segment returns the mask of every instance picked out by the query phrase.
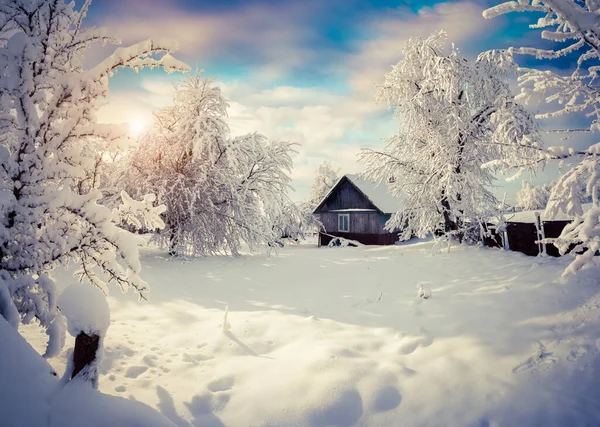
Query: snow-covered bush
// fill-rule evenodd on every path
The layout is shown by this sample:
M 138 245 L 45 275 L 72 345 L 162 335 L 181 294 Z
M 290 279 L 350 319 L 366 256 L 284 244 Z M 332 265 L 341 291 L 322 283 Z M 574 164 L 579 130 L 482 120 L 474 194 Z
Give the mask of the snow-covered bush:
M 138 149 L 132 156 L 128 191 L 139 196 L 147 192 L 157 193 L 159 203 L 168 206 L 164 216 L 165 227 L 157 237 L 160 244 L 173 254 L 202 255 L 224 252 L 237 253 L 243 241 L 252 248 L 275 241 L 278 237 L 273 221 L 281 215 L 286 204 L 292 165 L 293 144 L 269 140 L 258 132 L 232 138 L 227 121 L 228 103 L 212 80 L 199 73 L 177 84 L 172 106 L 156 112 L 151 129 L 141 138 Z
M 423 284 L 419 284 L 417 292 L 417 295 L 419 298 L 428 299 L 432 297 L 432 292 L 430 288 Z
M 548 202 L 551 188 L 547 185 L 533 186 L 525 180 L 522 183 L 521 191 L 517 192 L 517 200 L 516 207 L 522 210 L 534 210 L 545 209 Z
M 114 144 L 124 139 L 117 128 L 96 123 L 96 110 L 103 104 L 108 92 L 108 78 L 120 68 L 162 67 L 168 71 L 188 70 L 187 66 L 169 55 L 177 46 L 173 42 L 148 40 L 126 48 L 119 48 L 92 68 L 84 68 L 84 55 L 94 43 L 118 43 L 106 29 L 84 28 L 83 21 L 90 4 L 88 0 L 76 11 L 74 2 L 66 3 L 62 0 L 4 0 L 0 5 L 0 201 L 0 313 L 16 326 L 21 320 L 26 323 L 35 318 L 50 331 L 54 330 L 57 294 L 50 273 L 55 266 L 72 262 L 80 266 L 79 276 L 104 290 L 107 282 L 117 283 L 123 290 L 132 287 L 144 298 L 148 288 L 139 276 L 140 266 L 136 238 L 116 226 L 120 219 L 107 208 L 98 203 L 103 194 L 92 185 L 82 183 L 94 166 L 95 153 L 89 150 L 87 145 L 101 141 Z
M 522 91 L 516 98 L 533 105 L 541 101 L 555 108 L 549 112 L 540 114 L 536 117 L 543 119 L 559 117 L 571 113 L 581 113 L 592 119 L 588 129 L 563 129 L 557 131 L 566 132 L 587 131 L 600 132 L 600 88 L 598 84 L 600 57 L 600 3 L 595 0 L 521 0 L 505 2 L 484 11 L 484 18 L 491 18 L 512 12 L 534 12 L 542 14 L 531 28 L 542 29 L 541 38 L 559 44 L 554 48 L 533 48 L 529 47 L 509 48 L 510 53 L 534 56 L 539 59 L 554 59 L 578 55 L 575 71 L 559 71 L 546 69 L 520 68 L 518 80 Z M 557 240 L 546 239 L 555 244 L 564 255 L 571 245 L 577 245 L 575 261 L 565 270 L 565 274 L 573 273 L 582 268 L 600 264 L 600 260 L 594 256 L 600 245 L 600 143 L 596 143 L 584 150 L 579 151 L 568 147 L 552 147 L 539 151 L 537 158 L 526 159 L 529 163 L 556 160 L 570 161 L 573 165 L 571 169 L 560 177 L 552 190 L 546 211 L 550 217 L 562 212 L 575 216 L 574 223 L 565 228 Z M 580 202 L 590 197 L 594 208 L 584 213 Z M 585 188 L 585 194 L 581 197 L 581 188 Z
M 538 128 L 533 118 L 512 98 L 507 78 L 515 71 L 510 55 L 498 51 L 486 52 L 473 61 L 466 60 L 443 32 L 434 34 L 425 39 L 419 38 L 410 39 L 401 49 L 402 60 L 392 68 L 378 94 L 379 101 L 385 102 L 401 122 L 399 132 L 387 139 L 387 145 L 381 150 L 363 150 L 362 157 L 368 178 L 387 184 L 393 194 L 403 198 L 405 209 L 393 215 L 386 225 L 387 230 L 402 229 L 401 238 L 406 240 L 414 235 L 424 237 L 430 233 L 456 237 L 460 240 L 473 229 L 478 236 L 480 224 L 497 211 L 498 202 L 491 191 L 494 170 L 521 158 L 538 139 Z

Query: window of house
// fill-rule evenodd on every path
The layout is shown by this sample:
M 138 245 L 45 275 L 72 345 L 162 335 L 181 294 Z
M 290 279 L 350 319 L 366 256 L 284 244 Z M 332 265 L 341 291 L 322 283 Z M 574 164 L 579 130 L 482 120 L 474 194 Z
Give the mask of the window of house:
M 338 214 L 338 231 L 343 232 L 348 232 L 349 230 L 349 214 Z

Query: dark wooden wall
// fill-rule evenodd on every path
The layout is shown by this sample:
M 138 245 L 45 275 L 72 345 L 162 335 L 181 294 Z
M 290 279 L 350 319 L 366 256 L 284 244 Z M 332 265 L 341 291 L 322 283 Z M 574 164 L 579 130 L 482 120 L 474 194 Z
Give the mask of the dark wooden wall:
M 376 209 L 376 207 L 356 189 L 352 183 L 345 177 L 340 184 L 335 190 L 327 199 L 325 202 L 315 213 L 319 214 L 333 210 L 344 209 Z M 336 230 L 337 228 L 337 222 L 336 224 Z
M 538 238 L 535 224 L 531 223 L 506 223 L 506 229 L 510 250 L 521 252 L 527 255 L 536 256 L 539 254 L 539 248 L 537 243 L 535 243 Z
M 531 256 L 537 256 L 539 253 L 539 247 L 537 243 L 538 237 L 536 227 L 534 223 L 525 223 L 507 222 L 506 226 L 506 230 L 510 249 L 514 251 L 518 251 Z M 542 225 L 544 232 L 545 238 L 555 238 L 559 237 L 562 231 L 570 221 L 543 221 Z M 546 251 L 547 255 L 558 257 L 560 255 L 558 250 L 553 244 L 546 244 Z
M 385 224 L 390 217 L 390 215 L 381 214 L 377 212 L 327 212 L 319 214 L 320 221 L 323 225 L 326 232 L 338 232 L 338 214 L 349 214 L 349 233 L 370 234 L 374 234 L 389 233 L 383 229 Z

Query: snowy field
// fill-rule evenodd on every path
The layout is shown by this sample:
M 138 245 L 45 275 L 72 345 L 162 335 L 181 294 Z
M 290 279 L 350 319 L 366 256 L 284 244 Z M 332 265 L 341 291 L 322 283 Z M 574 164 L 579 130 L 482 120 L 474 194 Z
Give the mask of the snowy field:
M 156 248 L 143 251 L 143 276 L 151 285 L 151 302 L 138 303 L 132 294 L 121 294 L 112 286 L 109 300 L 112 320 L 106 337 L 100 391 L 134 399 L 156 408 L 177 426 L 448 426 L 600 426 L 600 289 L 597 274 L 582 272 L 567 281 L 558 279 L 568 260 L 527 257 L 518 253 L 456 246 L 448 253 L 437 253 L 430 241 L 399 246 L 325 249 L 306 244 L 284 248 L 277 256 L 213 257 L 184 262 L 172 260 Z M 36 328 L 20 327 L 30 342 L 41 350 L 43 341 Z M 422 285 L 432 291 L 431 299 L 417 298 L 417 289 Z M 61 374 L 66 352 L 50 361 Z

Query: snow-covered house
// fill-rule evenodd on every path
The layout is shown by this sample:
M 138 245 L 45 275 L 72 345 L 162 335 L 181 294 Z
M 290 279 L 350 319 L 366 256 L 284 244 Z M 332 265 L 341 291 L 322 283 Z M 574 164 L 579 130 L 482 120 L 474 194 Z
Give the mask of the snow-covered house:
M 340 179 L 318 205 L 313 212 L 320 220 L 323 225 L 323 229 L 319 234 L 319 245 L 327 245 L 333 237 L 341 237 L 369 245 L 385 245 L 394 244 L 398 239 L 398 233 L 385 230 L 385 225 L 393 213 L 397 212 L 403 208 L 400 200 L 390 194 L 386 185 L 364 180 L 355 174 L 347 174 Z

